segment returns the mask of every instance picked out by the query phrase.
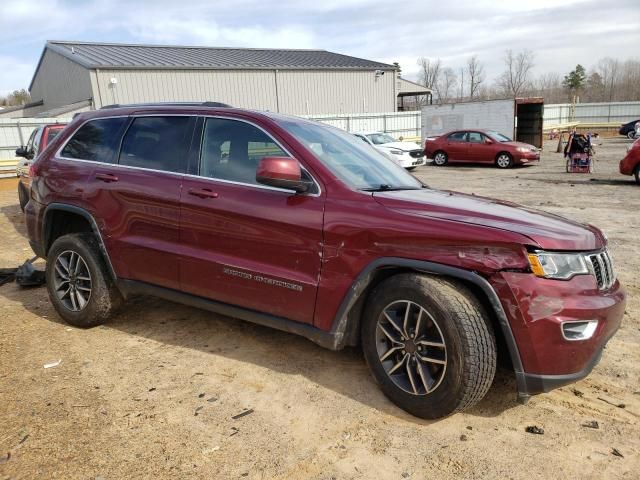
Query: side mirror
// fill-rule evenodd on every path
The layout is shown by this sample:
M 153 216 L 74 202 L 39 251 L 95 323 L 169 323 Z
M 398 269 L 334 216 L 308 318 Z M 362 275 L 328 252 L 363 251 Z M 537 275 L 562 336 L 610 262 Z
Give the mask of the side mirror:
M 261 159 L 256 172 L 256 181 L 262 184 L 274 187 L 293 190 L 297 193 L 303 193 L 309 190 L 313 183 L 302 178 L 302 171 L 299 163 L 296 159 L 289 157 L 268 156 Z
M 488 145 L 495 143 L 492 141 L 494 140 L 488 139 L 490 138 L 485 138 L 485 142 L 484 143 Z
M 27 158 L 28 156 L 28 152 L 25 147 L 21 146 L 15 150 L 15 155 L 19 157 L 22 157 Z

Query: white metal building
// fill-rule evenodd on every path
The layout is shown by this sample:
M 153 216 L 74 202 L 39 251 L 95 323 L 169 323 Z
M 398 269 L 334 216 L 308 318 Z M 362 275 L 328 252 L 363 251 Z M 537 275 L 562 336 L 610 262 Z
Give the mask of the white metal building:
M 395 66 L 321 50 L 287 50 L 138 45 L 60 41 L 48 41 L 44 49 L 29 88 L 34 105 L 28 109 L 28 116 L 45 115 L 52 111 L 73 113 L 74 108 L 99 108 L 105 105 L 153 102 L 217 101 L 240 107 L 302 115 L 383 112 L 396 112 L 399 86 Z

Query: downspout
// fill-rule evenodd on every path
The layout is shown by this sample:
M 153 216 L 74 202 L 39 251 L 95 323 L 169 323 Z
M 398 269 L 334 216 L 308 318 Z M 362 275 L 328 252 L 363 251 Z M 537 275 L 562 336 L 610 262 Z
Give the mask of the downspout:
M 276 102 L 276 113 L 280 113 L 279 99 L 278 84 L 278 70 L 276 69 L 275 68 L 274 73 L 275 90 Z
M 94 74 L 95 72 L 96 87 L 97 85 L 98 93 L 98 98 L 99 108 L 96 104 L 96 109 L 100 108 L 104 105 L 101 93 L 100 87 L 98 73 L 99 75 L 99 69 L 95 69 Z

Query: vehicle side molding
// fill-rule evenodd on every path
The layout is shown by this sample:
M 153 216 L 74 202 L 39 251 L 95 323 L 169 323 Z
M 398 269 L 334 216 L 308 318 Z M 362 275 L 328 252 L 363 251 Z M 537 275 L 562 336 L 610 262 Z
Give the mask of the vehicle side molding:
M 499 324 L 509 351 L 510 356 L 515 373 L 518 389 L 518 399 L 525 403 L 530 395 L 527 388 L 527 384 L 519 350 L 510 325 L 498 296 L 488 281 L 481 276 L 474 272 L 441 264 L 425 261 L 394 257 L 383 257 L 375 260 L 365 267 L 353 283 L 343 300 L 335 316 L 331 332 L 335 337 L 334 349 L 340 349 L 347 345 L 349 341 L 353 337 L 354 329 L 359 328 L 359 319 L 350 318 L 349 313 L 374 278 L 375 272 L 381 269 L 394 268 L 400 268 L 435 275 L 445 276 L 472 284 L 480 289 L 486 297 Z
M 63 211 L 72 213 L 80 216 L 87 220 L 98 240 L 99 246 L 105 260 L 111 277 L 115 283 L 117 279 L 116 275 L 97 223 L 91 213 L 86 210 L 78 206 L 54 202 L 48 205 L 45 210 L 44 219 L 42 225 L 42 253 L 46 256 L 50 247 L 50 238 L 53 226 L 50 223 L 52 216 L 51 214 L 56 211 Z

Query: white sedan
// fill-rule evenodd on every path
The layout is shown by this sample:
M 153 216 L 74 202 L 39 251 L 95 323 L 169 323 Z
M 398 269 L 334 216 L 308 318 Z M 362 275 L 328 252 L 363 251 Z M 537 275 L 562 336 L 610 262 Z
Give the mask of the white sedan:
M 413 170 L 417 166 L 425 164 L 424 152 L 417 144 L 409 142 L 399 142 L 389 135 L 381 132 L 359 132 L 353 134 L 364 141 L 399 165 L 409 170 Z

